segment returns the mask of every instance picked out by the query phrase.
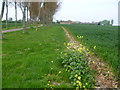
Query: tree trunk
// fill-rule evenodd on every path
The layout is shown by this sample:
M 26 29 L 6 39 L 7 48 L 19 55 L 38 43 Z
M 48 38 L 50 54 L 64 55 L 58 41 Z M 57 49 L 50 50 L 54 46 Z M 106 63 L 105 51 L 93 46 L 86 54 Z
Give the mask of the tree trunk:
M 0 39 L 2 39 L 2 20 L 0 20 L 0 33 L 1 31 L 0 35 Z M 1 13 L 0 16 L 1 18 Z
M 28 5 L 27 7 L 27 23 L 28 21 Z
M 26 31 L 26 7 L 24 5 L 23 17 L 23 33 L 27 32 Z
M 17 29 L 17 2 L 15 2 L 15 26 Z
M 43 9 L 43 27 L 45 24 L 45 18 L 46 14 L 45 16 L 45 11 Z
M 8 1 L 6 0 L 6 29 L 8 29 Z
M 2 20 L 4 12 L 5 4 L 5 2 L 2 2 L 2 7 L 1 11 L 0 20 Z
M 3 38 L 2 33 L 2 20 L 4 12 L 5 4 L 5 2 L 2 2 L 2 7 L 0 15 L 0 29 L 1 32 L 0 35 L 1 33 L 0 38 L 1 40 Z
M 30 25 L 29 14 L 29 7 L 27 5 L 27 25 Z

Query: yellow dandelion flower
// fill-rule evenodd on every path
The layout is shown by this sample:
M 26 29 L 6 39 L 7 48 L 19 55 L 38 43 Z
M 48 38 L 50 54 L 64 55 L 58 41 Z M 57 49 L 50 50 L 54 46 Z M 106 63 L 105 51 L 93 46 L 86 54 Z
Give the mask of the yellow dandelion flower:
M 85 84 L 88 85 L 88 83 Z
M 57 72 L 60 74 L 61 72 L 62 71 Z
M 79 48 L 81 50 L 84 48 Z
M 82 78 L 79 76 L 78 79 L 79 80 Z
M 95 49 L 96 49 L 96 46 L 92 47 Z
M 76 77 L 78 77 L 77 73 L 75 76 Z
M 77 83 L 81 82 L 77 80 L 76 83 Z
M 53 61 L 50 62 L 53 63 Z
M 78 83 L 80 87 L 82 87 L 82 83 L 80 82 Z
M 69 46 L 69 42 L 67 45 Z
M 73 45 L 73 43 L 70 43 L 70 45 Z
M 73 44 L 71 43 L 66 44 L 69 46 Z
M 80 51 L 83 49 L 81 48 L 76 49 L 79 51 Z
M 78 51 L 81 53 L 82 53 L 82 51 Z
M 81 43 L 80 46 L 83 46 Z
M 67 71 L 70 72 L 70 70 Z
M 82 87 L 85 88 L 85 86 Z

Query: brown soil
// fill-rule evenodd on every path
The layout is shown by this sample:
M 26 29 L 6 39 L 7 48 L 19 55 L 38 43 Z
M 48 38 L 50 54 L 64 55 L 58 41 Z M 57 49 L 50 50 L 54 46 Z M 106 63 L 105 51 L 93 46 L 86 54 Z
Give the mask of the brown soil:
M 95 88 L 117 88 L 118 83 L 115 79 L 115 77 L 113 73 L 112 74 L 112 69 L 110 68 L 108 64 L 102 61 L 97 57 L 94 55 L 89 55 L 85 49 L 84 48 L 84 52 L 89 62 L 89 67 L 97 72 L 96 73 L 95 79 L 96 83 Z M 69 42 L 69 43 L 73 43 L 73 45 L 71 47 L 75 49 L 77 49 L 79 47 L 80 43 L 76 41 L 72 35 L 67 31 L 67 28 L 66 30 L 63 26 L 62 28 L 66 34 L 67 38 L 68 36 Z M 81 48 L 83 48 L 82 46 Z

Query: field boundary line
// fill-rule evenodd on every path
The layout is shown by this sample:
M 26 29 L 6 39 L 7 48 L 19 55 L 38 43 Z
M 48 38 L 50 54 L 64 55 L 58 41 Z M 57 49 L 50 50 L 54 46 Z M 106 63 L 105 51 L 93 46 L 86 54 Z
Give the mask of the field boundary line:
M 96 71 L 97 72 L 95 78 L 96 83 L 95 84 L 95 88 L 117 88 L 118 87 L 118 83 L 114 77 L 114 73 L 113 75 L 112 70 L 107 63 L 104 62 L 94 55 L 92 55 L 88 54 L 84 47 L 86 46 L 81 46 L 81 48 L 83 48 L 84 53 L 88 60 L 89 65 L 90 69 L 92 69 Z M 66 34 L 67 38 L 69 39 L 69 43 L 73 43 L 73 45 L 71 45 L 71 48 L 78 49 L 78 48 L 81 43 L 76 41 L 72 35 L 70 34 L 66 28 L 62 26 L 61 28 L 63 29 Z

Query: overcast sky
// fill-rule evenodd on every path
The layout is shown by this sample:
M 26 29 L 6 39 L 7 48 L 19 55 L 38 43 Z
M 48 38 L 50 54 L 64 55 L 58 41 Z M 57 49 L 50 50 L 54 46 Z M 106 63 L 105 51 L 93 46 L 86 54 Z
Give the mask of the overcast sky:
M 118 22 L 118 3 L 120 0 L 60 0 L 62 1 L 61 6 L 58 12 L 55 14 L 54 19 L 55 20 L 69 20 L 78 21 L 85 22 L 89 22 L 96 21 L 94 22 L 100 21 L 105 19 L 109 20 L 113 19 L 114 20 L 114 24 L 117 24 Z M 14 16 L 14 8 L 10 6 L 9 9 L 9 17 L 10 17 L 14 18 L 15 14 Z M 22 14 L 19 8 L 18 13 L 19 11 L 18 16 L 19 20 L 20 19 L 22 18 Z M 4 13 L 4 18 L 2 19 L 5 19 L 5 15 Z

